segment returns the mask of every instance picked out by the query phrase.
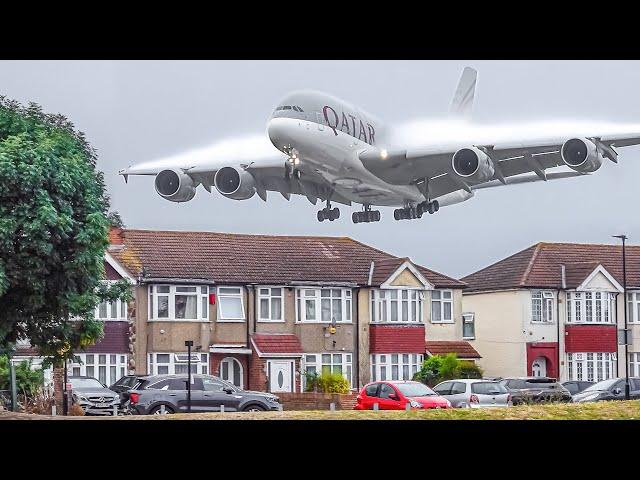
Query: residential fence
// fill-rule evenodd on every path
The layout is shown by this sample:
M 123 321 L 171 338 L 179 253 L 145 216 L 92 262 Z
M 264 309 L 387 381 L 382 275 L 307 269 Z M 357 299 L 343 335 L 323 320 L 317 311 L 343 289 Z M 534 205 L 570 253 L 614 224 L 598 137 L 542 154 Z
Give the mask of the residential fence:
M 279 392 L 275 394 L 279 397 L 285 411 L 290 410 L 328 410 L 332 409 L 331 403 L 334 405 L 335 410 L 352 410 L 356 403 L 357 393 L 347 394 L 321 393 L 310 392 L 296 393 L 291 393 Z

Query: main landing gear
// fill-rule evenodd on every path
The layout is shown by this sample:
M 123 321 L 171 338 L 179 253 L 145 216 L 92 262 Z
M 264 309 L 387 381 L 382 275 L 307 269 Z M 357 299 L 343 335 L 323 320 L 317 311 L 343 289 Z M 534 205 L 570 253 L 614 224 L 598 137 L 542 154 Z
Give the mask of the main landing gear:
M 432 214 L 439 210 L 439 204 L 437 200 L 430 202 L 424 202 L 420 203 L 415 206 L 410 206 L 394 210 L 394 216 L 395 220 L 405 220 L 410 219 L 421 218 L 424 212 Z
M 318 221 L 322 222 L 322 221 L 326 220 L 333 221 L 340 217 L 340 210 L 337 208 L 331 208 L 331 205 L 329 201 L 327 201 L 327 206 L 318 212 L 317 215 Z
M 376 210 L 371 210 L 371 205 L 366 205 L 364 211 L 358 212 L 353 212 L 352 217 L 353 224 L 362 223 L 376 222 L 380 221 L 381 216 L 380 211 Z

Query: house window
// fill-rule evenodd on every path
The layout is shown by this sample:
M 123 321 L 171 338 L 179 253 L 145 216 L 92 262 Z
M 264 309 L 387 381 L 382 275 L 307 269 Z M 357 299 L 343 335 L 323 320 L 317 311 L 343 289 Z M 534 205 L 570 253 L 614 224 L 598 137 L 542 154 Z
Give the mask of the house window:
M 569 380 L 597 382 L 616 377 L 616 354 L 604 352 L 581 352 L 576 353 L 567 353 L 567 363 Z
M 127 367 L 128 363 L 126 354 L 95 354 L 84 353 L 75 355 L 77 360 L 70 363 L 68 367 L 71 371 L 73 376 L 88 376 L 96 378 L 101 382 L 108 386 L 113 384 L 127 373 Z
M 432 290 L 431 307 L 431 323 L 453 323 L 453 294 L 452 290 Z
M 640 377 L 640 353 L 634 352 L 629 352 L 629 377 Z
M 607 292 L 567 292 L 567 314 L 568 322 L 573 323 L 615 323 L 615 294 Z
M 640 323 L 640 292 L 631 292 L 627 294 L 628 320 L 629 323 Z
M 258 288 L 259 321 L 283 321 L 283 296 L 284 288 L 278 287 L 269 287 L 267 288 Z
M 208 300 L 208 296 L 209 290 L 207 286 L 165 285 L 151 285 L 149 288 L 149 318 L 153 320 L 208 320 L 209 315 Z
M 301 288 L 296 290 L 296 321 L 301 322 L 316 322 L 331 323 L 334 319 L 336 323 L 351 322 L 352 298 L 352 293 L 350 289 L 330 288 L 315 289 L 311 288 Z
M 187 374 L 189 357 L 188 353 L 148 353 L 148 370 L 150 375 L 175 374 Z M 204 353 L 191 353 L 191 374 L 208 374 L 208 354 Z
M 370 321 L 374 323 L 381 322 L 411 322 L 415 323 L 422 322 L 422 312 L 423 292 L 416 289 L 375 289 L 371 291 L 371 312 Z
M 349 382 L 350 386 L 353 386 L 352 369 L 352 353 L 342 353 L 324 352 L 326 353 L 305 354 L 303 360 L 303 368 L 305 372 L 321 374 L 326 372 L 331 373 L 341 373 Z M 306 377 L 303 380 L 303 388 L 306 388 L 304 384 L 306 384 Z
M 474 313 L 466 313 L 462 315 L 463 323 L 462 321 L 463 329 L 463 339 L 475 339 L 475 326 Z
M 218 321 L 239 321 L 245 319 L 242 289 L 241 287 L 218 287 L 218 298 L 219 310 Z
M 532 295 L 532 307 L 531 322 L 539 322 L 548 323 L 553 322 L 553 314 L 554 296 L 552 291 L 534 291 L 530 294 Z
M 118 299 L 118 300 L 110 302 L 104 301 L 98 304 L 95 309 L 94 316 L 96 319 L 103 320 L 127 320 L 127 302 L 124 302 Z M 104 281 L 105 284 L 115 283 L 113 281 Z
M 423 354 L 398 353 L 392 353 L 388 354 L 375 354 L 371 355 L 371 381 L 397 380 L 412 380 L 414 375 L 421 369 L 423 358 Z

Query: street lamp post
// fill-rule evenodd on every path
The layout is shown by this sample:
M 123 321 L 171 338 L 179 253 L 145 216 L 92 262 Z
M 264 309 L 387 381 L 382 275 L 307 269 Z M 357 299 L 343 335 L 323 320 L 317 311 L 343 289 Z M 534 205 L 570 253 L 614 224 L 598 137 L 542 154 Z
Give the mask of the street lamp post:
M 188 369 L 187 390 L 187 409 L 188 413 L 191 413 L 191 348 L 193 345 L 193 340 L 188 340 L 190 341 L 185 341 L 185 345 L 188 351 Z
M 626 277 L 626 244 L 627 236 L 623 234 L 615 235 L 612 237 L 621 239 L 622 243 L 623 283 L 623 289 L 624 301 L 623 305 L 624 309 L 624 348 L 625 356 L 624 360 L 625 364 L 625 401 L 630 399 L 629 379 L 628 370 L 628 311 L 627 284 Z

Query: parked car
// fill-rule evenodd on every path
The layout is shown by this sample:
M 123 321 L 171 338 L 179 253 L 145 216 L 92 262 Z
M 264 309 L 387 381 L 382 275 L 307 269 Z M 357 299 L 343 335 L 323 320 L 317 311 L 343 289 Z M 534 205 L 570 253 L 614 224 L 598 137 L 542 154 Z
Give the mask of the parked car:
M 413 381 L 382 381 L 380 382 L 373 382 L 365 385 L 357 397 L 356 401 L 355 410 L 372 410 L 377 402 L 379 410 L 405 410 L 408 403 L 412 409 L 451 408 L 451 403 L 446 399 L 440 396 L 430 388 L 422 383 Z
M 84 411 L 86 415 L 114 415 L 114 405 L 120 410 L 120 400 L 119 395 L 111 390 L 105 385 L 95 378 L 87 376 L 69 376 L 68 380 L 72 388 L 72 401 L 80 406 Z
M 532 403 L 563 402 L 572 402 L 572 396 L 570 392 L 553 378 L 545 377 L 513 377 L 511 378 L 505 378 L 498 382 L 508 390 L 512 397 L 513 405 Z
M 459 379 L 441 382 L 433 388 L 436 393 L 450 401 L 454 408 L 473 408 L 496 407 L 506 407 L 512 405 L 512 399 L 511 395 L 505 387 L 497 382 L 480 379 Z
M 237 411 L 251 411 L 282 410 L 282 406 L 277 396 L 270 393 L 241 390 L 232 384 L 217 377 L 206 375 L 192 375 L 191 396 L 191 412 L 212 412 L 221 411 L 221 405 L 226 412 Z M 184 413 L 188 411 L 187 398 L 187 390 L 188 374 L 181 375 L 159 375 L 140 377 L 140 382 L 136 388 L 129 391 L 129 402 L 128 409 L 130 413 L 138 415 Z
M 608 400 L 625 400 L 625 378 L 613 378 L 596 383 L 590 386 L 583 391 L 574 396 L 574 401 L 582 403 L 587 402 L 592 402 Z M 630 399 L 640 399 L 640 378 L 636 377 L 629 377 Z
M 594 384 L 594 382 L 588 381 L 566 381 L 561 384 L 574 396 L 578 393 L 582 392 L 584 390 L 588 387 Z
M 148 375 L 125 375 L 118 380 L 109 387 L 109 389 L 119 394 L 121 406 L 123 409 L 127 409 L 127 404 L 129 400 L 129 392 L 139 386 L 144 378 L 148 377 Z

